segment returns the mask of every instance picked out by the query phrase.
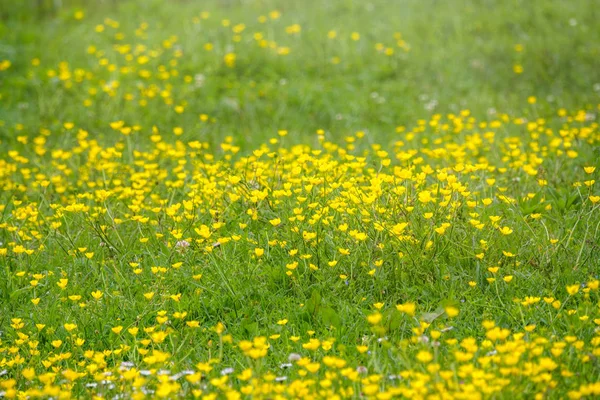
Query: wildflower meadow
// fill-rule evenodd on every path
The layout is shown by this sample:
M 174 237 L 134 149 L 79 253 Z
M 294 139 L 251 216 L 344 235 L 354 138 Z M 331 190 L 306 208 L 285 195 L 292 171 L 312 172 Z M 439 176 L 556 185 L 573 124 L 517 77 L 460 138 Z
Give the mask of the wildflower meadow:
M 204 0 L 0 1 L 0 399 L 150 399 L 154 398 L 245 399 L 591 399 L 600 397 L 600 189 L 596 181 L 600 174 L 600 8 L 592 0 L 329 0 Z

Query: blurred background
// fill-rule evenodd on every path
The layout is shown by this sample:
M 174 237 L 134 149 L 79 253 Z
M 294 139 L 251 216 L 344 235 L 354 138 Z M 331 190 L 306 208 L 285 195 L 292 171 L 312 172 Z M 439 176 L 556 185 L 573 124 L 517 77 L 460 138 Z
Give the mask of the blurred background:
M 178 136 L 220 142 L 225 135 L 236 135 L 242 145 L 257 145 L 282 128 L 294 133 L 289 140 L 306 141 L 323 129 L 333 141 L 358 130 L 367 131 L 374 140 L 385 141 L 388 136 L 421 119 L 467 110 L 480 118 L 494 118 L 501 112 L 536 119 L 563 107 L 593 110 L 600 100 L 600 31 L 598 3 L 592 0 L 454 0 L 286 1 L 282 0 L 128 1 L 25 0 L 0 2 L 0 139 L 11 142 L 15 127 L 34 131 L 60 128 L 59 121 L 70 121 L 103 136 L 111 122 L 120 121 L 148 130 L 151 126 L 182 128 Z

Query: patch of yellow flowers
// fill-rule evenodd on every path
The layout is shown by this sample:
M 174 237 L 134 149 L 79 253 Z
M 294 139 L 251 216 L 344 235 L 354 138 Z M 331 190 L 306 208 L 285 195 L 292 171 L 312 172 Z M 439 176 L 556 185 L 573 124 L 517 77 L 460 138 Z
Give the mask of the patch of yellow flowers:
M 164 336 L 184 334 L 187 327 L 177 333 L 146 328 L 147 339 L 141 339 L 136 331 L 129 330 L 130 338 L 107 349 L 88 349 L 77 324 L 64 324 L 66 343 L 54 340 L 52 350 L 41 344 L 49 327 L 33 326 L 19 318 L 12 318 L 10 331 L 5 333 L 6 339 L 0 343 L 0 367 L 5 368 L 0 385 L 4 398 L 70 398 L 72 389 L 84 387 L 88 396 L 99 398 L 120 394 L 141 399 L 149 397 L 169 398 L 183 395 L 206 399 L 255 397 L 264 398 L 352 398 L 360 396 L 376 399 L 403 397 L 416 398 L 484 398 L 507 391 L 526 390 L 537 398 L 545 398 L 559 387 L 571 399 L 600 396 L 600 383 L 571 384 L 578 381 L 576 375 L 595 376 L 600 355 L 600 313 L 596 305 L 591 310 L 596 332 L 590 341 L 583 340 L 575 334 L 546 336 L 535 334 L 535 325 L 518 332 L 501 327 L 491 320 L 484 320 L 481 340 L 471 337 L 457 338 L 448 324 L 413 319 L 413 335 L 394 344 L 383 336 L 367 345 L 357 346 L 360 355 L 349 356 L 354 353 L 344 345 L 335 345 L 335 341 L 312 338 L 305 343 L 285 347 L 278 337 L 256 337 L 252 340 L 234 341 L 221 323 L 204 334 L 218 337 L 220 344 L 246 356 L 246 362 L 231 368 L 224 359 L 211 358 L 188 369 L 180 370 L 169 352 L 162 349 L 164 340 L 153 340 L 157 332 L 164 332 Z M 370 364 L 369 360 L 376 352 L 390 352 L 397 357 L 397 364 L 385 367 Z M 255 362 L 267 357 L 271 351 L 278 351 L 279 366 L 265 367 Z M 374 332 L 385 333 L 381 326 L 382 316 L 378 311 L 367 318 Z M 411 316 L 415 309 L 405 304 L 396 308 Z M 585 293 L 598 296 L 598 281 Z M 450 307 L 445 310 L 449 317 L 457 317 L 458 309 Z
M 92 225 L 102 245 L 69 248 L 66 255 L 82 265 L 104 265 L 110 256 L 122 252 L 126 242 L 120 231 L 149 250 L 162 248 L 174 254 L 170 265 L 157 267 L 136 260 L 117 267 L 133 281 L 139 276 L 146 301 L 152 300 L 158 282 L 186 271 L 200 280 L 200 268 L 185 262 L 190 248 L 204 256 L 237 245 L 259 264 L 278 253 L 295 264 L 282 267 L 289 279 L 300 283 L 310 275 L 332 276 L 344 272 L 344 279 L 371 280 L 391 266 L 417 256 L 430 261 L 453 229 L 474 237 L 471 256 L 489 264 L 487 284 L 497 287 L 502 270 L 512 273 L 501 281 L 508 285 L 523 267 L 513 246 L 503 248 L 503 237 L 542 221 L 554 204 L 545 197 L 539 198 L 539 216 L 515 216 L 508 213 L 520 199 L 510 184 L 516 175 L 541 191 L 547 184 L 539 169 L 543 157 L 570 158 L 568 152 L 584 151 L 599 141 L 598 126 L 569 118 L 579 128 L 566 128 L 557 136 L 551 128 L 528 128 L 517 136 L 498 138 L 496 131 L 518 129 L 508 118 L 477 124 L 467 112 L 437 121 L 432 147 L 425 147 L 417 134 L 426 123 L 401 136 L 386 152 L 379 144 L 360 154 L 325 140 L 319 147 L 266 145 L 246 156 L 231 154 L 230 138 L 214 153 L 204 143 L 156 140 L 148 150 L 130 149 L 121 141 L 104 148 L 81 129 L 74 147 L 48 151 L 37 143 L 37 156 L 28 149 L 10 151 L 1 163 L 0 182 L 5 190 L 16 193 L 10 202 L 0 207 L 12 216 L 0 225 L 10 238 L 2 248 L 3 265 L 13 270 L 11 283 L 39 309 L 52 302 L 77 305 L 89 319 L 107 295 L 100 288 L 83 294 L 74 283 L 78 278 L 56 268 L 32 269 L 26 266 L 33 257 L 46 257 L 56 251 L 83 225 Z M 122 392 L 134 398 L 188 395 L 209 399 L 223 396 L 232 399 L 248 396 L 271 398 L 345 398 L 363 396 L 370 398 L 482 398 L 506 391 L 526 390 L 542 399 L 557 389 L 571 398 L 600 395 L 600 383 L 576 383 L 597 378 L 600 345 L 599 280 L 595 279 L 565 287 L 564 297 L 534 293 L 513 300 L 526 314 L 532 307 L 567 326 L 554 333 L 536 334 L 536 323 L 525 324 L 522 331 L 513 331 L 486 319 L 481 335 L 458 337 L 449 322 L 460 324 L 460 307 L 444 307 L 445 323 L 419 318 L 415 301 L 400 303 L 394 307 L 412 326 L 413 336 L 393 342 L 385 336 L 384 302 L 376 304 L 376 311 L 365 317 L 373 336 L 354 351 L 332 339 L 308 338 L 304 343 L 286 332 L 236 341 L 221 324 L 201 334 L 218 337 L 220 354 L 187 370 L 179 368 L 170 340 L 200 328 L 200 321 L 189 319 L 187 311 L 157 311 L 153 324 L 133 326 L 114 325 L 109 330 L 115 339 L 102 348 L 87 347 L 91 334 L 71 320 L 53 328 L 24 316 L 13 316 L 0 341 L 0 368 L 4 369 L 1 384 L 3 397 L 69 397 L 74 387 L 99 398 Z M 598 213 L 593 181 L 594 167 L 584 166 L 582 180 L 573 184 L 587 213 Z M 347 275 L 346 257 L 374 244 L 380 262 Z M 327 239 L 338 249 L 325 264 L 314 264 L 310 253 L 299 251 L 298 244 L 316 249 Z M 240 352 L 247 362 L 230 367 L 222 355 L 228 345 L 231 352 Z M 394 363 L 382 367 L 369 361 L 378 352 L 392 352 Z M 271 233 L 267 242 L 247 233 L 253 222 Z M 235 224 L 227 221 L 229 209 L 245 210 Z M 173 305 L 182 302 L 182 293 L 161 293 Z M 557 232 L 547 232 L 548 247 L 552 248 Z M 76 157 L 83 161 L 75 171 L 70 160 Z M 180 201 L 169 200 L 174 190 L 180 190 Z M 499 216 L 489 215 L 488 209 L 493 203 Z M 317 225 L 327 229 L 326 233 L 315 234 Z M 476 125 L 487 132 L 482 135 L 474 131 Z M 273 366 L 273 357 L 286 367 Z M 186 321 L 182 326 L 169 321 Z M 270 359 L 270 366 L 258 362 Z
M 208 399 L 266 398 L 477 399 L 522 392 L 540 400 L 548 397 L 593 398 L 600 396 L 600 313 L 598 267 L 590 241 L 597 239 L 600 202 L 594 153 L 600 142 L 599 126 L 587 108 L 570 112 L 562 108 L 550 119 L 495 114 L 487 120 L 478 120 L 467 110 L 417 121 L 413 127 L 398 126 L 387 143 L 376 144 L 363 130 L 342 138 L 320 128 L 307 144 L 294 144 L 286 128 L 252 151 L 246 151 L 229 135 L 217 146 L 187 135 L 179 125 L 167 130 L 114 118 L 97 135 L 84 125 L 64 120 L 60 126 L 17 137 L 17 145 L 0 155 L 0 190 L 5 201 L 0 206 L 0 262 L 5 315 L 0 316 L 0 397 L 9 398 L 131 397 L 135 399 L 189 397 Z M 403 298 L 386 301 L 387 291 L 357 323 L 364 337 L 340 338 L 323 330 L 306 332 L 299 318 L 285 314 L 272 331 L 244 335 L 221 322 L 211 328 L 190 304 L 191 298 L 225 296 L 202 285 L 208 273 L 219 278 L 232 293 L 227 274 L 246 283 L 267 279 L 266 270 L 293 289 L 324 282 L 337 294 L 357 286 L 385 288 Z M 142 108 L 161 102 L 177 115 L 186 113 L 186 102 L 178 99 L 171 83 L 181 78 L 176 67 L 183 55 L 172 36 L 157 49 L 119 44 L 112 49 L 124 62 L 120 66 L 94 45 L 86 50 L 98 63 L 92 72 L 62 63 L 44 74 L 85 97 L 83 107 L 91 107 L 99 96 L 120 97 Z M 435 311 L 422 299 L 391 286 L 410 280 L 444 282 L 454 279 L 467 296 L 484 293 L 494 304 L 447 304 Z M 546 287 L 529 283 L 555 268 L 574 272 L 572 281 Z M 258 46 L 284 56 L 293 50 L 255 35 Z M 393 45 L 376 44 L 376 51 L 392 57 L 395 47 L 407 51 L 409 47 L 398 34 Z M 136 77 L 145 83 L 135 86 L 104 79 L 102 73 Z M 229 51 L 221 56 L 226 68 L 234 68 L 241 58 Z M 229 262 L 242 259 L 250 268 L 222 272 Z M 100 34 L 120 25 L 109 19 L 95 29 Z M 297 306 L 317 316 L 319 304 L 315 301 Z M 152 69 L 147 65 L 168 53 L 169 62 Z M 287 35 L 297 35 L 303 30 L 297 23 L 286 28 Z M 236 38 L 246 29 L 241 23 L 230 27 Z M 210 115 L 199 114 L 201 123 L 216 123 Z M 136 37 L 145 38 L 147 26 L 137 28 Z M 135 304 L 140 315 L 125 315 Z M 458 263 L 455 276 L 445 267 Z M 361 41 L 359 32 L 352 32 L 351 41 Z M 183 82 L 192 84 L 195 78 L 184 75 Z M 8 70 L 10 63 L 1 61 L 0 70 Z M 567 257 L 573 264 L 555 266 Z M 55 137 L 73 137 L 65 144 Z M 280 18 L 273 12 L 263 20 Z

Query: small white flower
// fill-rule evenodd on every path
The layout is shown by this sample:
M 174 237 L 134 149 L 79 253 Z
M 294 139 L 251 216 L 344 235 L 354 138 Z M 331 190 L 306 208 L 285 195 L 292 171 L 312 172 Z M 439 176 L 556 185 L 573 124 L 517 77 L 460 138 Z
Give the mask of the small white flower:
M 120 364 L 120 370 L 128 370 L 134 366 L 134 363 L 129 361 L 125 361 Z
M 185 251 L 189 248 L 190 244 L 188 241 L 184 240 L 181 240 L 175 243 L 177 244 L 175 245 L 176 249 L 179 253 L 181 253 Z

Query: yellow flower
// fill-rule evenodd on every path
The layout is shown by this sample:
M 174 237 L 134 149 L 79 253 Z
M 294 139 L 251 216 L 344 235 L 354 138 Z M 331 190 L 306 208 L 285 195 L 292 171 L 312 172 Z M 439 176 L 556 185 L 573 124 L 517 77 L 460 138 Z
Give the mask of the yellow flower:
M 430 202 L 434 202 L 435 200 L 432 196 L 430 191 L 421 191 L 423 192 L 419 192 L 418 197 L 419 202 L 423 203 L 425 204 Z
M 356 348 L 358 351 L 358 352 L 362 354 L 368 351 L 368 346 L 362 345 L 357 345 Z
M 253 372 L 252 373 L 252 369 L 248 368 L 244 370 L 239 374 L 238 373 L 237 378 L 241 380 L 241 381 L 245 381 L 249 380 L 252 376 Z
M 320 347 L 321 343 L 318 339 L 311 338 L 309 341 L 309 342 L 302 344 L 302 346 L 305 350 L 306 349 L 314 351 L 318 349 Z
M 453 318 L 457 316 L 459 314 L 459 310 L 457 307 L 451 306 L 445 307 L 445 312 L 449 318 Z
M 304 366 L 305 369 L 312 373 L 316 373 L 320 368 L 320 364 L 316 362 L 312 363 L 310 363 Z
M 422 363 L 428 363 L 432 361 L 433 360 L 433 356 L 430 351 L 422 350 L 418 352 L 416 356 L 417 360 Z
M 103 292 L 99 291 L 101 290 L 97 290 L 92 292 L 91 293 L 92 297 L 97 300 L 101 299 L 103 295 Z
M 281 219 L 280 218 L 277 218 L 269 220 L 269 223 L 273 226 L 277 226 L 281 223 Z
M 382 319 L 382 314 L 378 312 L 372 314 L 367 316 L 367 321 L 372 325 L 377 325 Z
M 36 375 L 35 370 L 34 368 L 24 368 L 21 372 L 22 375 L 28 380 L 32 380 L 35 376 Z
M 123 327 L 121 326 L 116 326 L 112 328 L 111 327 L 112 332 L 113 332 L 118 335 L 123 329 Z
M 189 327 L 194 328 L 198 328 L 200 324 L 199 321 L 192 320 L 194 321 L 187 321 L 186 324 Z
M 152 332 L 151 337 L 153 342 L 159 344 L 164 342 L 168 335 L 166 332 L 162 331 L 158 331 L 153 333 Z
M 416 304 L 411 302 L 406 302 L 408 303 L 400 304 L 396 305 L 397 310 L 410 316 L 414 316 L 415 314 L 416 308 Z
M 573 284 L 575 285 L 568 285 L 566 288 L 567 291 L 570 296 L 577 294 L 579 292 L 580 286 L 577 284 Z

